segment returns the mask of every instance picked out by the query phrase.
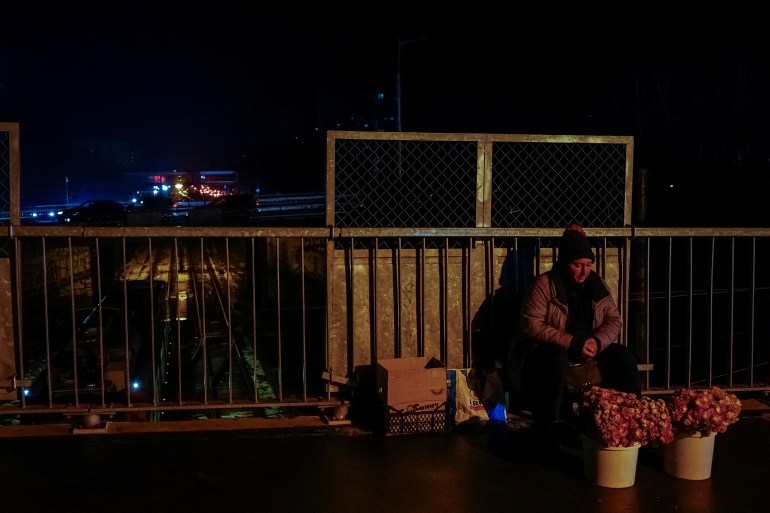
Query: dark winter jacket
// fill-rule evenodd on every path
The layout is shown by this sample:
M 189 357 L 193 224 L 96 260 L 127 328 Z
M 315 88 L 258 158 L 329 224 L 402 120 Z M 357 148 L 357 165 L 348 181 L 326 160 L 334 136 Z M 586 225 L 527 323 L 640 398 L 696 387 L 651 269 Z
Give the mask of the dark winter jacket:
M 561 275 L 557 270 L 550 270 L 538 276 L 532 284 L 524 299 L 516 332 L 509 348 L 508 365 L 510 383 L 513 390 L 521 390 L 521 377 L 524 360 L 530 348 L 535 344 L 548 344 L 567 352 L 573 343 L 573 335 L 565 330 L 568 316 L 568 308 L 567 291 Z M 622 318 L 608 286 L 600 276 L 592 270 L 585 283 L 585 292 L 590 295 L 593 308 L 593 328 L 590 335 L 596 339 L 601 352 L 612 343 L 617 342 L 622 325 Z

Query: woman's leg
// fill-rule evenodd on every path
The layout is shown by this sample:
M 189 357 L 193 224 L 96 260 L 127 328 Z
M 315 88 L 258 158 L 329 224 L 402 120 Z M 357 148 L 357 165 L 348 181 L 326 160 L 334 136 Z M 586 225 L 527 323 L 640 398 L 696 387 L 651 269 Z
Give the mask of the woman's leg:
M 559 417 L 564 392 L 566 375 L 568 367 L 568 357 L 566 352 L 557 350 L 541 344 L 532 347 L 527 357 L 524 365 L 523 384 L 526 395 L 531 405 L 535 428 L 549 428 Z

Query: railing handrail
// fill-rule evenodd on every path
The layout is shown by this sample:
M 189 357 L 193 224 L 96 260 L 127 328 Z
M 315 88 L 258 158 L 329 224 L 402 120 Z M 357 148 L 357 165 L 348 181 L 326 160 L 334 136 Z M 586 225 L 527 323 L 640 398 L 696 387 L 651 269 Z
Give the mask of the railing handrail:
M 248 226 L 198 227 L 190 226 L 124 227 L 28 225 L 15 226 L 0 226 L 0 237 L 32 237 L 51 236 L 74 237 L 194 237 L 203 236 L 242 237 L 315 237 L 350 238 L 365 237 L 464 238 L 560 237 L 564 228 L 506 228 L 484 227 L 450 228 L 369 228 L 305 227 L 262 227 Z M 643 227 L 629 226 L 616 228 L 608 227 L 585 228 L 586 234 L 593 238 L 623 238 L 688 237 L 770 237 L 770 228 L 744 227 Z

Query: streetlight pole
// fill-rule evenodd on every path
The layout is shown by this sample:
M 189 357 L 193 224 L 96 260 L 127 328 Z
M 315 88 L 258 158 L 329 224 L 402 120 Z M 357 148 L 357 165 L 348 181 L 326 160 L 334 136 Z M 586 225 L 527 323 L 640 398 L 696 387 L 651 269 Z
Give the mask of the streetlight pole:
M 407 45 L 413 43 L 425 40 L 427 38 L 423 36 L 418 37 L 405 40 L 401 40 L 400 37 L 397 37 L 397 59 L 396 82 L 396 92 L 397 124 L 397 131 L 402 132 L 401 97 L 401 58 L 402 48 Z
M 65 176 L 65 200 L 66 206 L 68 209 L 69 205 L 69 201 L 68 186 L 68 176 Z

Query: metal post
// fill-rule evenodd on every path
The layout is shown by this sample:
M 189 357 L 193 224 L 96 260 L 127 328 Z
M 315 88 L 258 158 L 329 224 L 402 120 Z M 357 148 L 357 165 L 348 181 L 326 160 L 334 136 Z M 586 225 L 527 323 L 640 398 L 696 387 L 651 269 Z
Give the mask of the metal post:
M 402 132 L 401 97 L 401 57 L 402 47 L 403 47 L 411 43 L 419 42 L 428 38 L 421 36 L 416 38 L 408 39 L 403 41 L 398 38 L 397 53 L 396 89 L 397 124 L 397 131 Z

